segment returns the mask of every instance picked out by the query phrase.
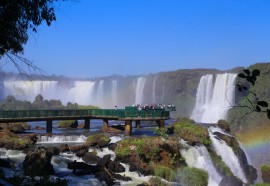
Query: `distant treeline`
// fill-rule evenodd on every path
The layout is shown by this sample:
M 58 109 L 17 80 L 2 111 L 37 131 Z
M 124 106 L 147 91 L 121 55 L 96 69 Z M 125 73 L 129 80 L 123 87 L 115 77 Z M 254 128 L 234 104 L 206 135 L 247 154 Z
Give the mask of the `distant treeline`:
M 4 100 L 0 102 L 0 110 L 40 110 L 45 109 L 43 110 L 52 109 L 94 109 L 98 108 L 98 107 L 90 105 L 89 106 L 79 105 L 76 103 L 74 103 L 68 102 L 67 105 L 63 105 L 61 101 L 59 100 L 44 100 L 43 96 L 39 94 L 39 95 L 36 96 L 34 101 L 31 103 L 30 101 L 26 101 L 16 100 L 17 99 L 13 96 L 6 96 L 8 97 Z

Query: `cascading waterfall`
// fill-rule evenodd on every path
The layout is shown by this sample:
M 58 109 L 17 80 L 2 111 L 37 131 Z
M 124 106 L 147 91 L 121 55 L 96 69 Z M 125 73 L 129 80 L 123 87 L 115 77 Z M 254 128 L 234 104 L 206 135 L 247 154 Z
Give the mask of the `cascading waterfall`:
M 112 83 L 112 87 L 111 91 L 112 97 L 112 102 L 115 107 L 117 104 L 117 80 L 113 80 Z
M 75 86 L 68 91 L 67 96 L 67 100 L 71 101 L 69 102 L 74 102 L 79 104 L 82 105 L 89 105 L 94 103 L 93 94 L 94 92 L 95 82 L 87 81 L 76 81 L 75 84 Z
M 135 100 L 135 104 L 142 104 L 143 102 L 143 92 L 146 80 L 146 78 L 144 77 L 139 77 L 138 79 L 137 77 L 136 89 Z
M 205 75 L 201 77 L 198 87 L 196 97 L 196 104 L 194 109 L 190 117 L 197 122 L 204 123 L 216 123 L 218 120 L 226 118 L 226 114 L 229 108 L 234 105 L 235 93 L 235 86 L 234 82 L 237 75 L 229 73 L 222 74 L 216 74 L 215 83 L 213 75 Z
M 103 94 L 104 90 L 103 92 L 104 88 L 104 80 L 100 80 L 98 85 L 97 94 L 97 104 L 98 106 L 102 106 L 103 104 Z
M 4 87 L 5 96 L 11 95 L 15 97 L 16 99 L 25 100 L 33 102 L 38 94 L 41 94 L 44 98 L 45 99 L 55 99 L 55 95 L 59 95 L 57 93 L 57 86 L 58 82 L 56 81 L 4 81 L 3 85 Z
M 155 92 L 156 88 L 156 82 L 157 76 L 155 76 L 153 82 L 153 89 L 152 87 L 153 91 L 152 94 L 153 98 L 152 102 L 155 103 L 156 103 L 156 96 Z
M 220 182 L 222 178 L 221 177 L 217 172 L 217 171 L 212 162 L 209 154 L 205 146 L 192 146 L 194 147 L 190 147 L 187 149 L 183 149 L 180 151 L 185 160 L 189 167 L 193 167 L 197 168 L 202 169 L 208 172 L 209 177 L 208 182 L 208 186 L 217 186 Z
M 209 128 L 209 135 L 212 142 L 212 145 L 215 150 L 215 151 L 222 159 L 225 163 L 231 170 L 234 175 L 243 181 L 243 183 L 247 183 L 247 180 L 244 172 L 237 157 L 231 148 L 232 147 L 229 147 L 225 141 L 221 139 L 219 139 L 212 133 L 216 130 L 215 129 Z

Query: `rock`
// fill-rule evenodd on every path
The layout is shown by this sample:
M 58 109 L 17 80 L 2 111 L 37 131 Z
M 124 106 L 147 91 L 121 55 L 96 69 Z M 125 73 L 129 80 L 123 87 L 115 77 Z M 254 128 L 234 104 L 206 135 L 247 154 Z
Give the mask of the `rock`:
M 34 143 L 31 138 L 32 137 L 27 137 L 21 138 L 17 135 L 11 132 L 7 129 L 2 129 L 0 132 L 0 148 L 3 148 L 17 150 L 21 150 L 27 148 L 33 144 Z
M 16 123 L 0 123 L 0 128 L 3 129 L 7 129 L 14 132 L 20 132 L 26 130 L 30 130 L 30 125 L 24 122 L 18 122 Z
M 113 173 L 110 174 L 115 178 L 115 179 L 123 181 L 130 181 L 133 180 L 129 177 L 123 176 L 119 174 Z
M 117 145 L 116 143 L 111 143 L 108 145 L 108 149 L 114 151 L 116 149 Z
M 111 171 L 115 173 L 124 172 L 125 172 L 125 170 L 124 166 L 119 163 L 121 162 L 113 161 L 109 161 L 109 162 L 106 167 Z
M 85 162 L 90 164 L 94 164 L 99 163 L 97 162 L 101 159 L 93 152 L 86 152 L 82 158 L 84 162 L 85 160 Z
M 2 159 L 0 159 L 0 167 L 2 167 L 11 168 L 12 166 L 11 162 L 7 159 L 8 160 Z
M 96 165 L 99 170 L 103 170 L 111 160 L 111 158 L 110 160 L 111 156 L 112 155 L 108 154 L 104 156 L 98 160 L 97 165 Z
M 34 128 L 37 130 L 45 130 L 46 128 L 45 127 L 37 126 Z
M 270 170 L 262 170 L 262 178 L 263 182 L 270 183 Z
M 243 186 L 243 185 L 242 181 L 237 178 L 232 176 L 232 177 L 227 176 L 223 178 L 219 184 L 219 186 Z
M 27 154 L 23 163 L 23 170 L 25 175 L 36 176 L 45 176 L 52 175 L 54 174 L 54 170 L 52 164 L 50 163 L 51 161 L 51 154 L 47 153 L 45 149 L 45 148 L 40 147 L 33 152 L 30 152 Z
M 74 154 L 75 153 L 79 151 L 84 150 L 88 151 L 89 147 L 89 145 L 85 144 L 81 145 L 79 145 L 69 146 L 70 152 L 71 150 Z
M 257 174 L 257 170 L 251 165 L 245 165 L 244 167 L 244 171 L 247 179 L 250 184 L 254 184 L 254 183 L 258 176 Z M 270 180 L 269 178 L 269 182 L 270 184 Z
M 55 155 L 59 155 L 60 153 L 60 149 L 57 147 L 47 147 L 46 150 L 47 154 L 51 156 Z
M 59 146 L 60 152 L 69 152 L 70 150 L 69 146 L 66 144 L 62 144 Z
M 95 175 L 95 177 L 101 181 L 103 181 L 108 185 L 113 185 L 114 183 L 114 178 L 110 175 L 112 174 L 108 174 L 108 173 L 104 171 L 99 171 L 101 172 L 96 172 Z
M 219 127 L 224 131 L 230 133 L 231 132 L 230 128 L 229 123 L 228 123 L 224 120 L 219 120 L 217 124 L 218 124 L 218 128 Z
M 103 125 L 101 130 L 104 132 L 109 133 L 121 133 L 122 131 L 123 130 L 114 127 L 106 126 Z
M 86 152 L 87 154 L 88 150 L 86 149 L 82 149 L 76 152 L 76 156 L 80 157 L 80 158 L 84 156 Z
M 106 134 L 98 133 L 100 134 L 95 134 L 88 136 L 86 141 L 85 144 L 86 145 L 92 146 L 96 146 L 100 148 L 106 147 L 109 143 L 111 140 Z
M 81 175 L 92 174 L 96 172 L 96 170 L 95 166 L 92 166 L 87 164 L 83 162 L 76 162 L 76 160 L 73 162 L 69 162 L 67 166 L 67 168 L 73 170 L 73 174 L 74 173 Z

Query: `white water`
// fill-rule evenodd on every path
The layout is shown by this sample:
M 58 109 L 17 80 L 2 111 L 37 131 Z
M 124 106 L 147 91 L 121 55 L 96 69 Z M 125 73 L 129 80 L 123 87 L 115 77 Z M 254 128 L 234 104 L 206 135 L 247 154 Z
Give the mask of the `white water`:
M 112 94 L 112 102 L 115 107 L 117 104 L 117 100 L 118 102 L 117 97 L 117 80 L 113 80 L 112 83 L 111 96 Z
M 196 97 L 196 104 L 194 109 L 190 117 L 197 122 L 204 123 L 217 123 L 218 120 L 226 118 L 226 114 L 229 108 L 230 108 L 234 105 L 235 93 L 235 79 L 237 75 L 229 73 L 222 74 L 217 74 L 215 80 L 213 75 L 205 75 L 201 77 L 198 87 Z
M 65 143 L 69 142 L 70 144 L 70 142 L 75 143 L 81 143 L 85 142 L 87 138 L 83 135 L 78 136 L 74 135 L 68 136 L 58 135 L 54 135 L 52 136 L 42 136 L 40 137 L 40 141 L 36 144 L 49 143 Z
M 57 81 L 4 81 L 4 86 L 5 96 L 11 95 L 20 100 L 27 100 L 33 102 L 38 94 L 40 94 L 46 99 L 55 99 L 55 96 L 57 92 Z
M 225 163 L 231 170 L 234 175 L 240 179 L 245 183 L 247 183 L 247 180 L 243 171 L 243 170 L 240 165 L 239 161 L 237 157 L 231 148 L 232 147 L 229 147 L 225 141 L 221 139 L 217 139 L 217 137 L 213 134 L 213 130 L 212 132 L 210 128 L 209 130 L 209 135 L 212 142 L 212 145 L 215 150 L 215 151 L 222 159 Z
M 104 80 L 100 80 L 98 85 L 97 94 L 97 104 L 101 106 L 103 105 L 103 101 L 104 87 Z
M 202 169 L 208 172 L 209 177 L 208 180 L 208 186 L 217 186 L 220 182 L 222 178 L 221 177 L 217 172 L 212 162 L 209 154 L 205 146 L 193 146 L 195 147 L 190 147 L 187 149 L 183 149 L 180 151 L 185 160 L 189 167 L 193 167 L 197 168 Z
M 153 88 L 152 92 L 152 96 L 153 98 L 152 103 L 154 103 L 155 105 L 156 101 L 156 96 L 155 92 L 156 88 L 156 82 L 157 76 L 155 76 L 153 81 L 153 85 L 152 90 Z
M 68 91 L 67 94 L 67 100 L 70 100 L 70 102 L 74 102 L 79 104 L 82 105 L 89 105 L 94 103 L 93 94 L 94 92 L 95 82 L 87 81 L 75 81 L 75 86 Z
M 137 77 L 136 89 L 135 100 L 135 104 L 142 104 L 143 102 L 143 92 L 146 80 L 146 78 L 144 77 L 139 77 L 138 79 Z

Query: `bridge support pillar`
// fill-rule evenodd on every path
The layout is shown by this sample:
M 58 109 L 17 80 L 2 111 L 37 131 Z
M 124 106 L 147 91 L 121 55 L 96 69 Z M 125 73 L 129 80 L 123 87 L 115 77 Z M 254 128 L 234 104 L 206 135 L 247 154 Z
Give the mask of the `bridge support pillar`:
M 103 119 L 103 123 L 102 130 L 105 131 L 108 129 L 108 125 L 109 123 L 108 119 Z
M 90 119 L 89 118 L 85 118 L 85 122 L 84 129 L 90 129 Z
M 52 133 L 52 120 L 47 120 L 46 125 L 46 132 L 48 133 Z
M 158 120 L 159 129 L 160 128 L 165 128 L 165 120 Z
M 132 120 L 126 120 L 125 123 L 125 134 L 126 136 L 130 136 L 132 133 Z
M 136 128 L 141 128 L 140 123 L 140 121 L 138 120 L 134 121 L 136 122 Z

